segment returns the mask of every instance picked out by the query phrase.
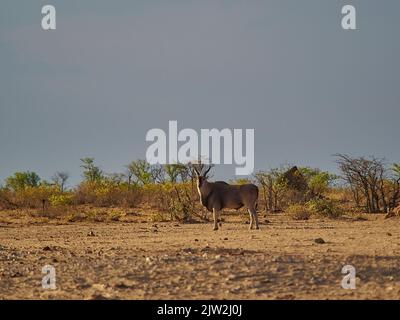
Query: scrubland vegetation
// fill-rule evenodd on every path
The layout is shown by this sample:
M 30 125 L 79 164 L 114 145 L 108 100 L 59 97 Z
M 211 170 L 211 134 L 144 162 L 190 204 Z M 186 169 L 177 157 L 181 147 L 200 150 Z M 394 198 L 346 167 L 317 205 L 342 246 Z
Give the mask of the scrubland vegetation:
M 247 180 L 242 179 L 228 182 L 242 184 L 251 181 L 259 186 L 259 213 L 260 231 L 248 232 L 249 215 L 244 209 L 224 211 L 220 223 L 221 231 L 215 232 L 201 221 L 211 220 L 211 215 L 200 204 L 195 180 L 189 167 L 180 165 L 172 166 L 151 166 L 140 159 L 128 165 L 124 173 L 110 174 L 103 172 L 92 158 L 82 159 L 82 182 L 72 187 L 65 172 L 57 172 L 50 181 L 44 181 L 34 172 L 18 172 L 5 179 L 0 190 L 0 271 L 2 279 L 0 298 L 17 299 L 289 299 L 400 299 L 400 280 L 398 219 L 387 219 L 376 213 L 390 211 L 399 202 L 400 165 L 391 165 L 373 158 L 353 158 L 337 156 L 339 168 L 337 175 L 312 168 L 287 166 L 257 172 Z M 353 265 L 357 271 L 357 290 L 344 290 L 340 284 L 344 276 L 341 271 L 344 265 Z M 57 269 L 57 290 L 42 289 L 42 267 L 50 264 Z
M 96 164 L 93 158 L 82 158 L 81 163 L 83 180 L 76 187 L 68 187 L 68 173 L 62 171 L 55 173 L 50 181 L 43 180 L 34 172 L 17 172 L 6 179 L 0 189 L 0 210 L 7 211 L 24 210 L 35 216 L 64 219 L 71 222 L 87 220 L 94 221 L 116 221 L 136 210 L 149 213 L 151 221 L 177 221 L 184 222 L 209 220 L 208 214 L 199 204 L 195 178 L 190 167 L 183 165 L 149 165 L 145 160 L 136 160 L 126 166 L 125 172 L 108 174 L 102 171 Z M 296 220 L 307 220 L 314 217 L 338 218 L 346 214 L 389 212 L 397 205 L 400 198 L 400 164 L 387 164 L 385 160 L 374 158 L 354 158 L 339 153 L 336 158 L 340 175 L 322 171 L 316 168 L 300 167 L 286 165 L 265 171 L 256 172 L 249 180 L 243 179 L 228 182 L 237 184 L 252 182 L 259 186 L 260 192 L 258 211 L 269 213 L 286 214 Z

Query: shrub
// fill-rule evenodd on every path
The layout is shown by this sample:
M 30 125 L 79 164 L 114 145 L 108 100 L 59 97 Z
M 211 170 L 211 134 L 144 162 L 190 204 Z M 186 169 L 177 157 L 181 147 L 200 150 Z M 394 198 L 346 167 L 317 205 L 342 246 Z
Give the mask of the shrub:
M 75 222 L 84 221 L 86 219 L 86 215 L 84 213 L 80 212 L 72 212 L 67 216 L 66 220 L 69 222 Z
M 5 188 L 0 188 L 0 210 L 3 209 L 13 209 L 17 208 L 17 205 L 12 202 L 12 192 L 9 190 Z
M 147 184 L 142 187 L 144 198 L 143 202 L 149 204 L 151 209 L 155 211 L 152 218 L 153 221 L 164 221 L 168 219 L 172 221 L 175 220 L 182 222 L 189 222 L 195 214 L 195 204 L 193 197 L 195 193 L 192 189 L 190 182 L 182 183 L 177 183 L 165 182 L 167 183 L 153 184 Z
M 322 198 L 316 198 L 307 202 L 308 209 L 312 212 L 328 218 L 336 218 L 340 217 L 343 213 L 342 209 L 341 208 L 337 206 L 335 202 L 331 200 Z
M 56 207 L 60 207 L 70 205 L 73 203 L 74 198 L 74 194 L 70 193 L 66 194 L 54 194 L 49 197 L 49 201 L 51 206 Z
M 95 197 L 95 201 L 94 201 L 97 206 L 106 207 L 116 205 L 118 205 L 120 201 L 121 192 L 121 188 L 117 185 L 111 182 L 107 181 L 102 181 L 100 182 L 95 184 L 94 193 Z
M 141 187 L 136 186 L 125 183 L 119 184 L 109 180 L 103 180 L 96 182 L 82 182 L 77 188 L 75 192 L 75 200 L 77 204 L 91 204 L 95 206 L 106 207 L 115 206 L 136 207 L 141 202 L 143 195 L 143 191 Z M 153 197 L 149 194 L 149 198 Z
M 294 205 L 290 205 L 286 210 L 289 214 L 292 219 L 297 220 L 307 220 L 310 218 L 311 214 L 309 210 L 306 206 L 299 204 L 292 204 Z
M 176 220 L 183 222 L 187 222 L 191 221 L 194 215 L 196 215 L 195 211 L 196 211 L 195 205 L 194 195 L 191 189 L 190 183 L 181 183 L 181 184 L 173 186 L 170 195 L 170 202 L 169 211 L 171 215 L 171 219 Z
M 16 205 L 17 207 L 40 208 L 42 207 L 42 200 L 48 200 L 52 195 L 60 193 L 54 186 L 41 185 L 37 187 L 26 187 L 17 191 L 13 192 L 10 197 L 10 201 Z
M 147 204 L 153 209 L 165 211 L 168 210 L 168 192 L 169 190 L 162 184 L 156 184 L 150 183 L 152 184 L 147 184 L 140 187 L 142 189 L 143 193 L 143 202 Z
M 170 220 L 167 218 L 165 213 L 161 212 L 155 212 L 153 213 L 152 213 L 151 217 L 151 221 L 154 222 L 165 222 Z
M 120 221 L 120 219 L 126 215 L 124 212 L 118 211 L 119 212 L 115 211 L 113 211 L 109 213 L 109 219 L 112 221 Z

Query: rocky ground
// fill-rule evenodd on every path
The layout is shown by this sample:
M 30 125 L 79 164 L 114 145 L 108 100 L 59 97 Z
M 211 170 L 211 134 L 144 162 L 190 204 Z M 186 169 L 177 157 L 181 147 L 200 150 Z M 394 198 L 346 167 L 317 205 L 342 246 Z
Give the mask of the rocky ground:
M 219 231 L 212 231 L 212 223 L 181 224 L 170 222 L 165 223 L 135 222 L 76 222 L 10 221 L 0 220 L 0 298 L 5 299 L 400 299 L 400 218 L 384 219 L 383 215 L 370 215 L 367 221 L 356 219 L 294 221 L 282 214 L 274 214 L 263 217 L 260 230 L 249 231 L 242 216 L 228 216 Z M 341 283 L 344 276 L 341 272 L 343 265 L 353 265 L 356 270 L 356 289 L 343 290 Z M 46 265 L 54 265 L 56 273 L 56 290 L 42 288 L 42 268 Z

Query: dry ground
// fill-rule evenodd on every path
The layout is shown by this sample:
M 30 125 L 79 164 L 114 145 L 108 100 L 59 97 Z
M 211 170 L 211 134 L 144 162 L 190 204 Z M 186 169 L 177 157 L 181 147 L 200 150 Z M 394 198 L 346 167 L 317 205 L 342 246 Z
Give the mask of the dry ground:
M 400 218 L 384 219 L 382 215 L 370 215 L 367 221 L 353 219 L 294 221 L 282 214 L 273 214 L 262 218 L 261 230 L 249 231 L 242 216 L 225 215 L 225 221 L 219 231 L 212 231 L 212 223 L 182 224 L 170 222 L 150 223 L 146 219 L 115 222 L 68 222 L 34 219 L 28 220 L 0 218 L 0 299 L 11 299 L 185 299 L 400 299 Z M 341 286 L 341 268 L 347 264 L 353 265 L 357 272 L 357 289 L 344 291 Z M 57 290 L 46 290 L 41 287 L 41 267 L 50 263 L 56 268 Z M 316 237 L 324 239 L 325 243 L 321 244 L 315 242 Z

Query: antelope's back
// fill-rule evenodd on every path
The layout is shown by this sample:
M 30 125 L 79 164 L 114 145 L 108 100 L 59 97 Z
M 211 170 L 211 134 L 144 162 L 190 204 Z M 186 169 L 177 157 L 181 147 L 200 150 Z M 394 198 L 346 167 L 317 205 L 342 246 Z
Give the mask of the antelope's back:
M 243 205 L 247 205 L 254 204 L 258 198 L 259 190 L 257 186 L 253 184 L 233 185 L 227 183 L 223 181 L 214 182 L 214 188 L 217 190 L 218 194 L 222 195 L 225 199 L 229 198 L 230 201 L 240 203 Z
M 243 185 L 239 185 L 238 187 L 240 188 L 241 192 L 241 194 L 248 196 L 249 200 L 255 201 L 258 199 L 259 191 L 258 187 L 254 184 L 245 184 Z

